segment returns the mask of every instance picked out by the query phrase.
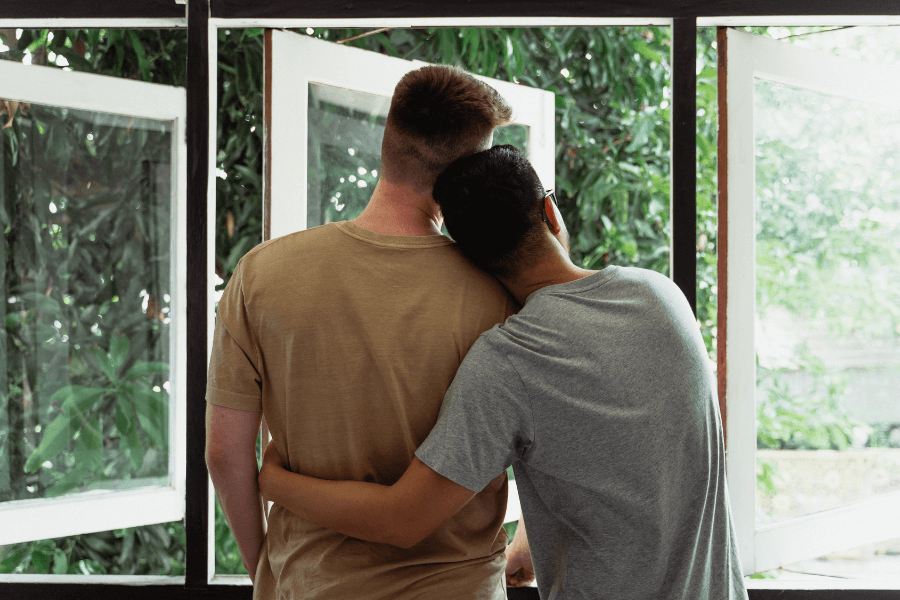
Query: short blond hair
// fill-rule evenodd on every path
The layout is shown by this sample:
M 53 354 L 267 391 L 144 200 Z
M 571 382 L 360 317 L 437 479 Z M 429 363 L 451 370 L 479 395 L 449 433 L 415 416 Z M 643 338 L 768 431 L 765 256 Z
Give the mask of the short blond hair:
M 382 176 L 393 183 L 401 183 L 430 192 L 438 175 L 454 160 L 477 151 L 495 128 L 509 122 L 512 116 L 512 109 L 496 90 L 457 66 L 431 65 L 407 73 L 396 86 L 386 123 L 382 147 Z

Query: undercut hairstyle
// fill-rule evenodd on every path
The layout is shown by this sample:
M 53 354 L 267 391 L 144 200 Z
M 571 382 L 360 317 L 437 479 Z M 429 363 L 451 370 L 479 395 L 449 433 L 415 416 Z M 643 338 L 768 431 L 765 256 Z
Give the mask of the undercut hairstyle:
M 403 75 L 395 89 L 387 118 L 382 146 L 382 176 L 391 182 L 405 184 L 430 193 L 438 175 L 452 162 L 460 157 L 478 151 L 495 128 L 509 122 L 512 116 L 512 109 L 496 90 L 458 67 L 432 64 Z
M 525 156 L 511 145 L 502 145 L 458 159 L 438 177 L 432 194 L 441 209 L 447 229 L 462 251 L 474 264 L 497 277 L 514 278 L 523 270 L 533 265 L 545 250 L 541 209 L 545 191 L 537 174 Z

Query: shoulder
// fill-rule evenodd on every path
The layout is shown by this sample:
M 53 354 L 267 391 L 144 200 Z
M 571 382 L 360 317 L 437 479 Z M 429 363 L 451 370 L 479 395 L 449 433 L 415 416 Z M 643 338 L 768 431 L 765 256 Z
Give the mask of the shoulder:
M 262 278 L 268 281 L 267 276 L 282 277 L 287 269 L 297 269 L 299 259 L 304 264 L 314 263 L 330 253 L 340 252 L 340 241 L 349 239 L 340 232 L 334 223 L 296 232 L 260 243 L 247 252 L 239 261 L 234 274 L 243 285 L 250 285 Z
M 335 223 L 328 224 L 296 232 L 266 241 L 259 244 L 247 252 L 241 260 L 250 263 L 257 261 L 266 260 L 277 254 L 294 252 L 300 249 L 309 249 L 317 246 L 343 237 Z
M 634 267 L 619 267 L 617 279 L 622 282 L 631 282 L 643 289 L 645 293 L 656 298 L 662 302 L 669 303 L 673 302 L 677 303 L 686 302 L 686 298 L 680 288 L 667 276 L 655 271 Z
M 502 324 L 497 324 L 482 333 L 468 351 L 457 373 L 457 377 L 482 380 L 495 378 L 512 368 L 507 352 L 509 343 L 508 338 L 501 332 Z

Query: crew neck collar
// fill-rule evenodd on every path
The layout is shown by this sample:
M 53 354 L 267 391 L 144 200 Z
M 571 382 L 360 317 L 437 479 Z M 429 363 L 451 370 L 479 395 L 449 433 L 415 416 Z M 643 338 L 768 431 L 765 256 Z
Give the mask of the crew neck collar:
M 444 235 L 409 236 L 377 233 L 359 226 L 349 221 L 342 221 L 333 224 L 342 232 L 361 241 L 377 246 L 399 248 L 429 248 L 446 246 L 456 244 L 453 240 Z

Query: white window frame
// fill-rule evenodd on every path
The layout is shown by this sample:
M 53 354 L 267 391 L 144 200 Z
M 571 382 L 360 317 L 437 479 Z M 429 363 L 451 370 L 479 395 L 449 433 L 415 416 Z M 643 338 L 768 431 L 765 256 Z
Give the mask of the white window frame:
M 38 104 L 153 119 L 172 121 L 172 188 L 175 192 L 171 205 L 172 235 L 170 243 L 173 271 L 170 276 L 171 308 L 169 360 L 170 364 L 169 465 L 170 485 L 152 486 L 125 491 L 100 491 L 84 492 L 51 499 L 18 500 L 0 503 L 0 545 L 182 520 L 185 514 L 186 438 L 186 384 L 187 344 L 185 323 L 187 314 L 186 291 L 186 209 L 187 187 L 185 118 L 186 114 L 185 89 L 118 78 L 0 60 L 0 97 Z
M 757 35 L 730 29 L 726 30 L 725 67 L 719 74 L 721 95 L 723 78 L 726 111 L 721 110 L 720 146 L 724 140 L 727 160 L 720 162 L 720 203 L 725 197 L 728 217 L 720 221 L 720 242 L 728 240 L 723 290 L 727 290 L 724 329 L 727 354 L 723 376 L 728 389 L 725 400 L 728 442 L 727 467 L 734 522 L 744 574 L 749 575 L 856 546 L 900 537 L 900 491 L 825 511 L 762 526 L 756 526 L 756 372 L 754 323 L 756 299 L 754 81 L 763 80 L 895 109 L 900 92 L 900 71 L 883 65 L 837 57 Z

